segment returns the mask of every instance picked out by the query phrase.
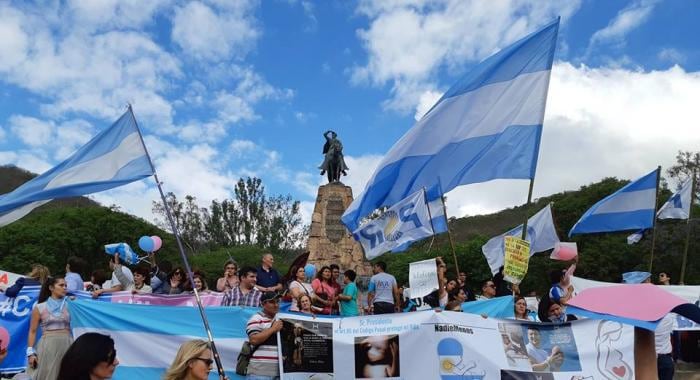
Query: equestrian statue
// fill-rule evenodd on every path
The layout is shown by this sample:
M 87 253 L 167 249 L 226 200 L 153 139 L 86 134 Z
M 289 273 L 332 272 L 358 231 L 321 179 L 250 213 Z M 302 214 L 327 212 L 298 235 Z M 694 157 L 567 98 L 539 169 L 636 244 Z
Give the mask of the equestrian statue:
M 321 169 L 321 175 L 326 174 L 329 183 L 339 182 L 341 174 L 346 177 L 348 168 L 344 161 L 343 150 L 343 146 L 339 139 L 337 139 L 337 135 L 334 131 L 328 130 L 322 135 L 325 137 L 326 141 L 323 148 L 324 160 L 319 169 Z

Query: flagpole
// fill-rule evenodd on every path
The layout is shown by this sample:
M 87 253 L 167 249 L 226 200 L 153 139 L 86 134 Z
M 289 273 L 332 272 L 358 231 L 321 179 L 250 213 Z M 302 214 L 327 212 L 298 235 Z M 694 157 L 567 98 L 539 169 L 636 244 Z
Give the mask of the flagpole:
M 657 166 L 657 171 L 656 188 L 654 209 L 652 225 L 652 241 L 650 258 L 649 267 L 649 272 L 652 273 L 653 263 L 654 251 L 656 236 L 656 223 L 658 208 L 658 197 L 660 180 L 661 172 L 661 166 Z
M 692 171 L 691 187 L 690 191 L 691 193 L 690 197 L 690 201 L 688 213 L 688 217 L 686 221 L 686 236 L 684 248 L 684 251 L 681 269 L 680 280 L 679 284 L 684 286 L 684 279 L 687 261 L 687 258 L 689 246 L 689 240 L 691 227 L 690 223 L 695 194 L 696 178 L 696 170 Z
M 523 230 L 522 228 L 521 239 L 526 241 L 528 222 L 529 216 L 527 212 L 527 208 L 531 203 L 532 196 L 533 192 L 534 182 L 534 175 L 530 182 L 528 194 L 527 201 L 525 205 L 525 220 L 523 224 Z
M 144 140 L 132 109 L 131 104 L 128 104 L 128 108 L 134 121 L 141 142 L 154 174 L 153 175 L 161 197 L 167 218 L 175 236 L 179 251 L 187 272 L 188 278 L 191 284 L 194 284 L 193 274 L 182 243 L 179 231 L 175 223 L 159 180 L 154 166 L 145 144 Z M 225 377 L 224 369 L 217 348 L 216 348 L 206 314 L 197 289 L 193 285 L 193 290 L 201 318 L 204 326 L 217 368 L 218 373 L 221 378 Z
M 447 214 L 446 205 L 444 200 L 444 196 L 441 195 L 440 197 L 443 207 L 446 223 L 447 232 L 452 252 L 456 270 L 457 275 L 460 273 L 459 268 L 457 260 L 455 248 L 454 244 L 450 230 L 449 221 Z

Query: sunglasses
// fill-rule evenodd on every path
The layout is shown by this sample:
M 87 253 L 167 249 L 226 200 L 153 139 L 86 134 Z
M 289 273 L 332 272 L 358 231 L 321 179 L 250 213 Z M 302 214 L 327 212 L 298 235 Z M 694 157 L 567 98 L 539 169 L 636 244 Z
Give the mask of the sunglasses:
M 214 360 L 212 359 L 196 357 L 195 356 L 194 360 L 199 360 L 204 362 L 207 366 L 211 366 L 214 362 Z

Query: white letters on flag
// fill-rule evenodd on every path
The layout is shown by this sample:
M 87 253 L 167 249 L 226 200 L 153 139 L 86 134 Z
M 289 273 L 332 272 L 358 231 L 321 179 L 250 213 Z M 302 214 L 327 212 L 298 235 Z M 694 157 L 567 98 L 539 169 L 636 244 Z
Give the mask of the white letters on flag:
M 357 230 L 362 219 L 378 208 L 392 205 L 421 189 L 426 189 L 428 201 L 437 199 L 457 186 L 499 179 L 533 179 L 536 167 L 547 93 L 559 22 L 559 20 L 518 41 L 483 61 L 445 93 L 441 99 L 389 150 L 361 194 L 353 201 L 341 218 L 350 231 Z
M 410 298 L 416 298 L 423 297 L 438 289 L 438 281 L 436 260 L 434 259 L 423 260 L 423 261 L 409 263 L 409 276 Z
M 658 170 L 655 170 L 635 181 L 628 184 L 619 190 L 600 201 L 587 210 L 570 231 L 568 235 L 604 232 L 609 232 L 651 228 L 653 225 L 655 209 Z
M 430 236 L 434 234 L 424 192 L 422 189 L 399 202 L 386 211 L 383 215 L 376 219 L 369 221 L 353 232 L 354 238 L 361 244 L 368 259 L 372 259 L 399 246 Z
M 530 256 L 536 253 L 548 250 L 554 248 L 559 241 L 553 221 L 550 204 L 528 219 L 526 240 L 530 242 Z M 489 240 L 482 248 L 482 252 L 486 258 L 493 274 L 498 273 L 500 267 L 504 265 L 504 256 L 505 252 L 504 245 L 504 236 L 512 236 L 521 237 L 523 225 L 521 225 L 503 234 L 495 237 Z
M 681 189 L 672 195 L 669 199 L 658 211 L 657 216 L 660 219 L 688 219 L 690 211 L 691 196 L 692 188 L 692 179 L 688 179 L 681 187 Z
M 24 184 L 10 193 L 0 196 L 0 227 L 11 223 L 23 217 L 33 209 L 54 199 L 78 196 L 106 190 L 148 177 L 154 173 L 138 131 L 133 114 L 130 109 L 111 126 L 96 136 L 72 155 L 57 166 Z

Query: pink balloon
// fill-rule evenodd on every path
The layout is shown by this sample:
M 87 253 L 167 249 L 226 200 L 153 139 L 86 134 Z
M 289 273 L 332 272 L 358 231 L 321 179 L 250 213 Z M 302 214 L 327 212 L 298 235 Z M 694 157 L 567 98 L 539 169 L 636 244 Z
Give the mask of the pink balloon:
M 162 241 L 160 237 L 156 236 L 151 236 L 152 241 L 153 239 L 154 245 L 153 252 L 157 251 L 158 250 L 162 247 Z

